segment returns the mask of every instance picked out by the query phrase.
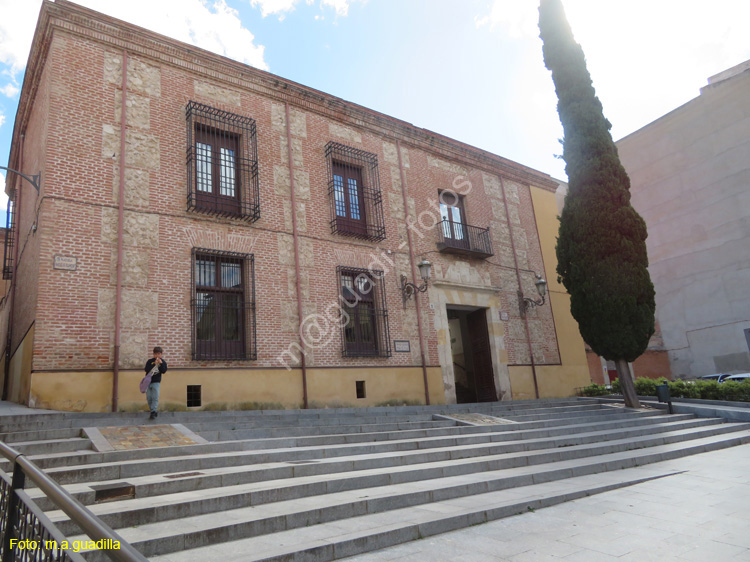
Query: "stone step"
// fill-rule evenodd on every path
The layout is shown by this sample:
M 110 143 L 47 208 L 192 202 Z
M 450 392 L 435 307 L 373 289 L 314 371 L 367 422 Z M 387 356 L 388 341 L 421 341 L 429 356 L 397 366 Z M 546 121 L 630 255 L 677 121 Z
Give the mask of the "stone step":
M 78 452 L 92 449 L 92 443 L 88 438 L 82 437 L 71 437 L 73 438 L 52 439 L 18 442 L 12 444 L 12 447 L 17 451 L 25 455 L 42 455 L 46 453 Z
M 266 423 L 266 420 L 246 420 L 234 419 L 230 421 L 225 420 L 206 422 L 194 422 L 187 424 L 191 430 L 204 436 L 211 432 L 252 430 L 257 432 L 257 436 L 269 436 L 274 432 L 284 435 L 284 429 L 288 427 L 294 427 L 302 431 L 309 431 L 308 427 L 321 426 L 330 426 L 330 429 L 320 430 L 321 434 L 337 432 L 336 427 L 343 425 L 384 424 L 426 422 L 446 421 L 434 419 L 435 415 L 450 416 L 450 411 L 445 414 L 433 414 L 409 417 L 405 416 L 393 419 L 379 417 L 370 419 L 358 417 L 306 420 L 302 426 L 297 419 L 282 420 Z M 538 413 L 549 412 L 550 409 L 540 409 L 506 410 L 485 408 L 484 414 L 502 418 L 508 415 L 522 412 Z M 551 409 L 569 413 L 582 411 L 601 410 L 611 411 L 613 409 L 600 405 L 585 405 L 581 406 Z M 285 435 L 293 436 L 291 432 Z
M 152 496 L 225 486 L 274 480 L 275 484 L 270 490 L 263 488 L 255 496 L 276 498 L 280 487 L 291 497 L 302 497 L 320 492 L 320 479 L 313 479 L 312 485 L 306 481 L 302 487 L 293 488 L 300 478 L 320 476 L 323 481 L 336 481 L 332 485 L 334 490 L 381 485 L 396 477 L 410 482 L 456 474 L 464 474 L 547 462 L 594 455 L 649 446 L 665 442 L 676 442 L 731 430 L 727 427 L 722 430 L 689 435 L 678 431 L 666 433 L 650 438 L 612 440 L 611 444 L 594 443 L 560 448 L 543 449 L 545 443 L 533 443 L 480 458 L 467 456 L 466 451 L 449 451 L 439 458 L 434 455 L 429 458 L 413 455 L 394 458 L 372 455 L 349 459 L 344 464 L 321 461 L 315 464 L 297 463 L 280 463 L 275 466 L 251 467 L 235 466 L 222 469 L 208 469 L 180 474 L 183 478 L 160 477 L 156 475 L 128 478 L 126 482 L 134 487 L 138 496 Z M 283 486 L 278 483 L 285 480 L 289 482 Z
M 336 432 L 328 434 L 310 432 L 300 435 L 291 435 L 263 438 L 258 436 L 252 431 L 238 430 L 240 431 L 225 431 L 215 434 L 199 432 L 199 435 L 209 440 L 224 441 L 222 440 L 250 439 L 262 447 L 273 446 L 273 441 L 290 447 L 303 445 L 310 446 L 326 446 L 337 443 L 344 439 L 348 442 L 353 442 L 386 439 L 392 438 L 390 432 L 351 432 L 348 438 L 344 433 Z M 537 427 L 549 427 L 579 423 L 589 423 L 599 420 L 611 419 L 615 416 L 624 419 L 632 415 L 659 415 L 663 412 L 639 412 L 634 414 L 608 410 L 597 411 L 590 412 L 578 412 L 565 416 L 559 415 L 558 417 L 532 421 L 521 421 L 511 424 L 497 424 L 512 430 L 520 428 L 520 424 L 533 423 Z M 456 430 L 450 428 L 451 432 Z
M 551 399 L 501 402 L 495 407 L 493 403 L 416 406 L 295 410 L 200 411 L 180 412 L 163 412 L 159 415 L 168 423 L 182 423 L 235 420 L 292 419 L 308 420 L 315 419 L 334 419 L 340 417 L 363 419 L 373 416 L 398 416 L 453 412 L 461 413 L 474 412 L 485 412 L 494 407 L 500 411 L 512 410 L 537 409 L 544 407 L 559 407 L 592 404 L 602 405 L 589 399 L 574 398 L 572 399 Z M 39 415 L 19 415 L 0 420 L 0 433 L 8 433 L 20 431 L 50 428 L 93 427 L 124 425 L 131 425 L 142 420 L 145 412 L 127 413 L 62 413 Z
M 4 433 L 0 434 L 0 440 L 12 446 L 14 443 L 21 442 L 55 439 L 64 439 L 81 437 L 82 433 L 81 428 L 65 428 L 61 429 L 46 429 L 35 431 L 21 431 L 10 433 Z
M 254 463 L 253 471 L 259 474 L 269 470 L 277 470 L 291 475 L 290 463 L 296 462 L 292 460 L 263 463 L 263 456 L 258 456 L 257 451 L 234 451 L 223 453 L 209 453 L 150 459 L 122 460 L 115 462 L 100 462 L 92 464 L 47 468 L 46 472 L 62 485 L 83 480 L 94 481 L 124 479 L 155 473 L 176 472 L 185 472 L 215 468 L 229 467 Z M 323 463 L 328 470 L 341 470 L 350 460 L 335 458 L 316 461 L 316 463 Z M 303 466 L 299 465 L 294 472 L 304 472 L 311 469 L 311 465 Z M 440 454 L 440 452 L 415 451 L 419 454 Z M 392 439 L 400 437 L 395 434 Z M 363 454 L 357 458 L 361 461 Z
M 391 432 L 415 429 L 450 427 L 459 425 L 453 420 L 434 420 L 430 421 L 381 423 L 369 423 L 365 422 L 335 425 L 283 426 L 259 428 L 229 428 L 212 431 L 190 427 L 191 430 L 208 440 L 215 441 L 238 439 L 285 438 L 307 436 L 313 434 L 321 436 L 354 433 Z
M 142 481 L 127 480 L 135 489 L 136 499 L 90 506 L 93 512 L 104 519 L 111 527 L 122 527 L 138 522 L 142 524 L 182 517 L 264 504 L 282 498 L 292 501 L 311 496 L 332 492 L 341 488 L 349 490 L 354 486 L 366 487 L 383 480 L 379 469 L 363 469 L 368 472 L 365 478 L 359 478 L 354 472 L 328 473 L 296 477 L 286 480 L 275 480 L 225 486 L 218 485 L 212 488 L 207 485 L 208 479 L 200 486 L 192 486 L 189 491 L 174 492 L 162 495 L 155 494 L 155 488 Z M 531 440 L 522 448 L 502 452 L 498 446 L 482 448 L 475 446 L 471 456 L 482 455 L 486 456 L 542 450 L 550 451 L 549 441 Z M 458 448 L 450 448 L 450 456 L 441 460 L 421 459 L 425 463 L 445 462 L 468 457 Z M 60 529 L 65 533 L 70 532 L 64 513 L 49 514 L 54 522 L 60 522 Z M 579 444 L 591 443 L 602 435 L 592 432 L 569 442 Z M 420 480 L 424 486 L 431 487 L 439 484 L 428 484 L 446 478 L 441 476 L 435 479 Z M 412 459 L 406 462 L 402 459 L 393 466 L 417 465 Z M 520 466 L 535 465 L 535 459 L 526 459 Z M 489 478 L 495 478 L 496 471 L 483 472 Z M 410 486 L 416 482 L 412 476 L 420 476 L 414 473 L 407 481 Z M 661 433 L 666 437 L 674 433 L 676 428 L 668 428 L 671 433 Z M 699 435 L 694 433 L 694 437 L 709 436 L 706 432 Z M 565 447 L 565 443 L 556 443 L 556 447 Z M 653 428 L 643 428 L 649 432 Z M 391 467 L 381 467 L 386 470 Z
M 222 512 L 221 521 L 212 514 L 121 529 L 117 532 L 152 560 L 170 561 L 205 560 L 278 560 L 305 559 L 328 560 L 365 552 L 388 545 L 455 529 L 580 497 L 629 482 L 641 481 L 642 477 L 630 478 L 621 470 L 682 456 L 750 442 L 750 430 L 743 430 L 730 435 L 709 437 L 679 444 L 662 445 L 649 449 L 607 454 L 588 464 L 584 459 L 574 459 L 566 463 L 546 466 L 550 470 L 533 473 L 525 486 L 491 492 L 484 482 L 467 479 L 465 489 L 456 496 L 441 497 L 439 492 L 431 501 L 428 494 L 400 487 L 407 505 L 386 495 L 383 499 L 362 497 L 363 490 L 329 499 L 339 499 L 327 506 L 319 497 L 306 502 L 289 502 Z M 100 552 L 86 554 L 87 560 L 104 560 Z M 602 470 L 611 471 L 602 478 L 592 478 L 591 474 Z M 658 470 L 649 477 L 660 476 Z M 315 507 L 322 501 L 324 508 Z M 157 555 L 171 553 L 163 558 Z
M 300 447 L 293 449 L 270 449 L 257 451 L 256 462 L 285 461 L 289 462 L 364 454 L 392 452 L 484 443 L 492 443 L 560 436 L 568 437 L 597 430 L 605 432 L 617 431 L 657 424 L 662 427 L 679 427 L 695 427 L 722 423 L 720 419 L 695 418 L 691 415 L 655 416 L 646 417 L 633 415 L 628 418 L 608 421 L 593 427 L 587 424 L 515 431 L 502 431 L 508 426 L 466 426 L 456 434 L 351 444 L 343 443 L 326 447 Z M 242 465 L 229 468 L 205 469 L 198 475 L 173 478 L 158 474 L 128 479 L 138 490 L 139 497 L 193 490 L 199 488 L 226 484 L 235 472 L 244 473 Z M 127 459 L 124 455 L 132 453 L 130 460 L 178 455 L 184 448 L 178 447 L 161 448 L 96 454 L 98 462 L 121 462 Z M 94 493 L 87 483 L 65 485 L 65 489 L 85 505 L 94 504 Z M 189 450 L 204 453 L 217 453 L 229 450 L 244 450 L 241 442 L 233 443 L 237 448 L 225 448 L 226 443 L 192 446 Z M 37 490 L 32 488 L 27 491 L 42 509 L 49 509 L 48 500 Z M 109 485 L 117 484 L 118 480 L 98 482 Z
M 206 431 L 236 425 L 248 425 L 252 427 L 268 427 L 292 425 L 303 425 L 307 426 L 344 424 L 349 423 L 392 423 L 398 421 L 430 421 L 435 413 L 449 414 L 453 413 L 480 412 L 502 417 L 506 414 L 516 412 L 540 413 L 546 411 L 572 409 L 586 410 L 612 408 L 601 404 L 567 404 L 546 408 L 541 408 L 530 404 L 516 405 L 510 403 L 506 406 L 493 406 L 486 404 L 479 404 L 469 409 L 464 405 L 457 409 L 456 405 L 437 407 L 427 407 L 431 410 L 410 414 L 397 411 L 368 413 L 364 412 L 345 412 L 337 410 L 277 411 L 282 413 L 257 414 L 253 411 L 243 412 L 160 412 L 160 421 L 167 423 L 188 423 L 194 426 L 207 426 Z M 64 415 L 27 416 L 15 417 L 26 420 L 13 423 L 0 423 L 0 431 L 5 434 L 32 430 L 41 431 L 52 428 L 74 428 L 128 425 L 143 423 L 146 412 L 139 413 L 98 415 L 94 414 L 78 415 L 71 417 Z
M 67 453 L 36 455 L 30 457 L 40 468 L 47 469 L 61 467 L 115 461 L 172 456 L 176 452 L 181 455 L 193 453 L 197 454 L 209 451 L 234 451 L 243 450 L 304 447 L 321 447 L 346 443 L 360 443 L 384 441 L 396 439 L 424 439 L 432 436 L 490 432 L 495 431 L 499 427 L 506 431 L 514 431 L 526 429 L 557 428 L 585 424 L 588 418 L 567 418 L 558 422 L 550 421 L 525 422 L 521 424 L 507 424 L 492 426 L 460 426 L 392 432 L 366 433 L 320 436 L 316 435 L 292 438 L 276 438 L 214 443 L 207 445 L 199 445 L 157 448 L 101 453 L 93 451 L 89 453 Z M 595 418 L 597 423 L 602 424 L 617 420 L 643 419 L 667 415 L 660 410 L 629 412 L 618 410 L 604 417 Z M 7 469 L 9 465 L 6 461 L 0 461 L 0 468 Z
M 590 408 L 582 408 L 570 409 L 566 408 L 555 411 L 549 411 L 541 413 L 528 414 L 524 412 L 514 412 L 503 416 L 507 419 L 518 422 L 529 421 L 556 420 L 574 417 L 589 416 L 587 417 L 605 416 L 611 414 L 614 409 L 606 408 Z

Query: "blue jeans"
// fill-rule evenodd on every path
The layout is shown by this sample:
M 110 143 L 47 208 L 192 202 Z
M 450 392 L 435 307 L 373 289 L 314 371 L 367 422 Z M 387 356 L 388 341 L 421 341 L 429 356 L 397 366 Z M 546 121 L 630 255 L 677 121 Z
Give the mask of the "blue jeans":
M 158 408 L 159 395 L 160 387 L 160 382 L 152 382 L 149 386 L 147 390 L 146 395 L 148 405 L 151 412 L 156 412 Z

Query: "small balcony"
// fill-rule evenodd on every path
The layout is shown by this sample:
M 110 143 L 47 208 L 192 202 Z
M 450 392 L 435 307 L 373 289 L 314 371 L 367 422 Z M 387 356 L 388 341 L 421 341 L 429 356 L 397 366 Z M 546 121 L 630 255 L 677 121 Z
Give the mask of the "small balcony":
M 437 224 L 439 239 L 437 245 L 439 252 L 444 253 L 457 254 L 480 259 L 484 259 L 493 256 L 489 227 L 485 228 L 452 222 L 448 220 L 443 220 Z

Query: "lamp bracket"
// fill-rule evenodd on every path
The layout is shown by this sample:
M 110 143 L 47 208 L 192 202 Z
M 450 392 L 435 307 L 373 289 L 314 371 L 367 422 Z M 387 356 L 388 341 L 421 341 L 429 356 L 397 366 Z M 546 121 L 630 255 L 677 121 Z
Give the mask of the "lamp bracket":
M 38 193 L 40 190 L 40 185 L 41 173 L 34 175 L 30 176 L 22 173 L 16 170 L 8 168 L 9 167 L 0 166 L 0 168 L 14 173 L 20 176 L 28 181 L 36 190 Z
M 421 285 L 419 286 L 413 283 L 407 281 L 407 276 L 401 273 L 400 280 L 400 288 L 402 295 L 404 309 L 406 306 L 407 300 L 411 298 L 415 293 L 421 293 L 426 291 L 428 287 L 427 280 Z

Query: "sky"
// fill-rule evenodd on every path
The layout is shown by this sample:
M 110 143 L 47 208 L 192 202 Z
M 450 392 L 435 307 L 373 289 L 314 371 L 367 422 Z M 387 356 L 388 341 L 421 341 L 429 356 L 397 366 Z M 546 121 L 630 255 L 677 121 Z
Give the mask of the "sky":
M 556 110 L 557 100 L 549 71 L 544 66 L 538 30 L 538 0 L 127 0 L 79 0 L 79 4 L 208 50 L 477 147 L 565 180 L 564 163 L 560 158 L 562 130 Z M 750 1 L 744 0 L 562 0 L 576 40 L 582 45 L 592 79 L 616 141 L 698 96 L 708 77 L 750 59 Z M 0 0 L 0 166 L 7 166 L 16 109 L 41 0 Z M 5 226 L 6 196 L 0 196 L 0 225 Z M 4 191 L 5 172 L 0 170 L 0 191 Z

